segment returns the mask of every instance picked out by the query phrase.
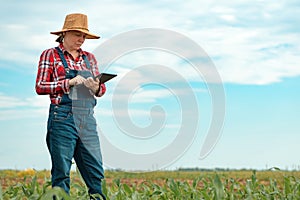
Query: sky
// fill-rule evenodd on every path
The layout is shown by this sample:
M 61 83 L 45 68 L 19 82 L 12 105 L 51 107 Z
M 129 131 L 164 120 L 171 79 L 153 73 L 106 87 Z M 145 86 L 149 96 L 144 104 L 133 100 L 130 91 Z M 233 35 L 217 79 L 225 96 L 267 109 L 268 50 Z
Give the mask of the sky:
M 267 169 L 273 167 L 284 169 L 299 169 L 300 133 L 299 117 L 300 109 L 300 25 L 300 1 L 293 0 L 270 2 L 245 0 L 241 1 L 205 1 L 201 0 L 181 1 L 145 1 L 123 0 L 85 2 L 76 0 L 71 3 L 66 1 L 20 1 L 12 0 L 1 3 L 0 24 L 1 30 L 0 57 L 0 169 L 51 169 L 51 163 L 45 140 L 49 103 L 49 96 L 40 96 L 35 93 L 35 82 L 39 57 L 43 50 L 57 46 L 56 37 L 49 32 L 62 29 L 65 16 L 70 13 L 85 13 L 88 17 L 90 31 L 101 36 L 100 40 L 86 40 L 82 48 L 95 54 L 99 64 L 99 70 L 119 74 L 116 78 L 106 84 L 107 93 L 99 99 L 95 112 L 99 130 L 104 166 L 108 169 L 145 170 L 193 168 Z M 200 151 L 209 146 L 207 154 L 202 157 Z M 216 132 L 210 132 L 210 127 L 216 127 Z M 210 136 L 212 144 L 206 143 Z M 215 118 L 220 120 L 214 125 Z

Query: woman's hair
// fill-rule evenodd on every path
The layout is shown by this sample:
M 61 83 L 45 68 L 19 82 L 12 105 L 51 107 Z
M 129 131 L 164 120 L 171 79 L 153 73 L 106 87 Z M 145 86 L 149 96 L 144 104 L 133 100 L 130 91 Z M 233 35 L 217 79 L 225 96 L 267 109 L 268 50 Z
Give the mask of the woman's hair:
M 64 34 L 60 34 L 59 36 L 55 41 L 59 43 L 62 43 L 64 38 Z

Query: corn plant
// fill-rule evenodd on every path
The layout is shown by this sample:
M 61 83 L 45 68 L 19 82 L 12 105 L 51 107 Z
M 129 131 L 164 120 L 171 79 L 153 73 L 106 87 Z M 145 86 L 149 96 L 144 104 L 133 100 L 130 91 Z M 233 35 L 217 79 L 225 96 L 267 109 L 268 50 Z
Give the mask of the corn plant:
M 140 174 L 133 174 L 115 173 L 116 177 L 109 182 L 105 179 L 102 183 L 103 192 L 108 200 L 180 200 L 184 199 L 191 200 L 234 200 L 238 199 L 253 200 L 285 200 L 300 199 L 300 181 L 298 177 L 293 175 L 283 175 L 283 172 L 274 172 L 274 174 L 282 173 L 282 176 L 269 177 L 262 180 L 257 176 L 257 172 L 253 171 L 250 177 L 242 178 L 232 177 L 227 173 L 200 173 L 192 179 L 188 175 L 186 179 L 179 173 L 174 175 L 169 172 L 165 172 L 165 178 L 161 177 L 163 173 L 159 174 L 160 178 L 155 180 L 148 177 L 142 181 L 136 182 L 130 180 L 142 179 Z M 66 194 L 63 189 L 55 187 L 51 189 L 51 181 L 47 177 L 42 181 L 35 175 L 31 177 L 27 176 L 13 184 L 4 187 L 0 185 L 0 200 L 21 200 L 25 199 L 32 200 L 46 200 L 54 198 L 67 200 L 76 199 L 86 199 L 100 197 L 96 195 L 90 197 L 85 186 L 78 173 L 74 173 L 71 183 L 70 195 Z M 126 183 L 123 179 L 121 175 L 127 179 Z M 7 176 L 0 177 L 7 179 Z M 2 183 L 6 183 L 4 180 Z M 280 177 L 283 179 L 278 179 Z

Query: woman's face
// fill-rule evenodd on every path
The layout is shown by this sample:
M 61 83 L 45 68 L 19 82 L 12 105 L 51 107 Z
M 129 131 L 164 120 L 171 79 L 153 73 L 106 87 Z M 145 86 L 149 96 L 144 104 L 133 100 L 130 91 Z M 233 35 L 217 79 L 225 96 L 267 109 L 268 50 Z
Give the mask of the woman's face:
M 66 48 L 70 51 L 76 51 L 81 47 L 85 40 L 86 36 L 86 34 L 79 31 L 69 31 L 67 32 L 66 32 L 64 37 L 64 41 L 63 43 Z

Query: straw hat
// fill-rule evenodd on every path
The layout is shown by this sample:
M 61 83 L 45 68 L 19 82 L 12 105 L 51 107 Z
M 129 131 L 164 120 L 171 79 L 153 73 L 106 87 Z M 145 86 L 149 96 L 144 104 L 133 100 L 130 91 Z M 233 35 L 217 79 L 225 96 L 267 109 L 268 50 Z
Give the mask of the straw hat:
M 75 14 L 68 14 L 65 18 L 64 24 L 62 30 L 54 32 L 49 32 L 52 34 L 56 35 L 61 36 L 63 32 L 70 31 L 72 30 L 79 31 L 86 34 L 86 38 L 89 39 L 98 39 L 101 37 L 89 32 L 88 27 L 88 20 L 86 15 L 78 13 L 73 13 Z

